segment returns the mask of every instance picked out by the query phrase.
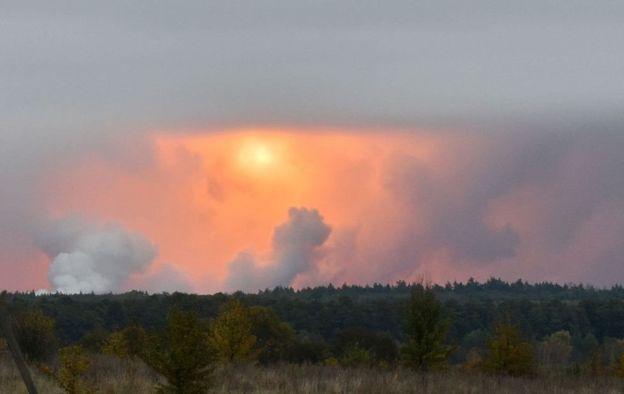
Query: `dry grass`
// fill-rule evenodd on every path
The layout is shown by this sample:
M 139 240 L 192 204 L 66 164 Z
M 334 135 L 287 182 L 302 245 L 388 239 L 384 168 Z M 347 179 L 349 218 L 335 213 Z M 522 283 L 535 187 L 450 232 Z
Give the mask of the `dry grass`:
M 423 377 L 406 370 L 393 370 L 347 369 L 334 367 L 285 365 L 264 368 L 251 366 L 223 369 L 216 371 L 212 393 L 219 393 L 423 393 L 609 393 L 624 393 L 624 380 L 608 377 L 596 377 L 592 378 L 563 376 L 547 378 L 526 378 L 494 377 L 453 371 L 427 374 Z M 85 379 L 89 387 L 98 393 L 152 393 L 159 378 L 140 362 L 123 360 L 104 356 L 93 356 L 93 367 Z M 0 393 L 25 393 L 21 380 L 10 359 L 0 355 Z M 33 371 L 40 393 L 62 393 L 55 383 L 37 371 Z

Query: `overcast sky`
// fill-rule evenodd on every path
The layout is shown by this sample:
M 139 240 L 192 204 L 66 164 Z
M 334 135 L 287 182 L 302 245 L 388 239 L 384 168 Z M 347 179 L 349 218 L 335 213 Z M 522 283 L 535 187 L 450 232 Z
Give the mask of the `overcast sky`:
M 463 132 L 511 132 L 514 137 L 496 147 L 513 152 L 517 138 L 539 157 L 540 169 L 559 175 L 559 161 L 597 165 L 593 180 L 607 197 L 585 198 L 587 215 L 603 203 L 617 211 L 624 203 L 619 199 L 624 187 L 613 179 L 624 167 L 617 153 L 624 142 L 624 2 L 603 0 L 583 1 L 445 1 L 292 1 L 158 1 L 136 0 L 132 1 L 0 1 L 0 258 L 0 270 L 31 259 L 37 249 L 33 235 L 49 215 L 48 196 L 41 195 L 45 172 L 80 157 L 102 156 L 121 167 L 148 165 L 151 147 L 137 142 L 152 132 L 206 131 L 250 126 L 343 128 L 355 133 L 373 130 L 453 130 Z M 85 234 L 75 234 L 67 244 L 81 245 L 93 238 L 140 237 L 128 229 L 84 222 Z M 459 157 L 456 162 L 485 160 L 493 170 L 504 157 L 487 151 L 486 145 L 475 141 L 474 158 Z M 556 138 L 521 138 L 517 135 L 539 135 L 553 131 L 582 136 L 559 146 Z M 583 184 L 582 171 L 561 181 L 572 190 L 595 190 L 594 183 Z M 456 215 L 441 207 L 440 212 L 452 224 L 459 219 L 482 224 L 483 219 L 457 209 Z M 427 234 L 432 240 L 448 236 L 446 226 Z M 482 209 L 490 200 L 480 199 L 468 208 Z M 487 173 L 481 179 L 485 184 L 498 176 Z M 609 267 L 597 281 L 608 283 Z M 525 168 L 526 157 L 509 167 Z M 53 248 L 53 254 L 76 251 Z M 512 244 L 516 241 L 509 232 L 505 242 Z M 409 194 L 409 184 L 397 188 Z M 456 233 L 458 249 L 464 240 Z M 620 250 L 621 242 L 607 251 Z M 560 217 L 570 216 L 564 208 Z M 554 175 L 552 184 L 562 180 Z M 275 218 L 275 226 L 285 218 Z
M 624 99 L 624 3 L 617 1 L 415 1 L 134 1 L 3 2 L 0 6 L 0 115 L 3 128 L 82 133 L 113 126 L 172 127 L 246 122 L 423 125 L 485 120 L 499 121 L 618 116 Z

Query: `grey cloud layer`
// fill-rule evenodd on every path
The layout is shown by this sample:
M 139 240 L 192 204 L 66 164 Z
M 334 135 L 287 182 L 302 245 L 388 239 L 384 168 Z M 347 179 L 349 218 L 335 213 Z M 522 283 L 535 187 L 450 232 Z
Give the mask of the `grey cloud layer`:
M 611 281 L 622 242 L 605 236 L 620 229 L 620 217 L 610 213 L 621 208 L 622 139 L 624 120 L 624 56 L 621 41 L 624 36 L 624 3 L 616 1 L 448 1 L 338 2 L 302 1 L 155 2 L 141 1 L 73 2 L 24 1 L 0 4 L 0 267 L 16 274 L 0 278 L 0 288 L 28 283 L 28 270 L 16 269 L 22 262 L 36 259 L 33 236 L 46 213 L 40 187 L 44 170 L 53 167 L 67 157 L 99 154 L 124 167 L 149 164 L 149 150 L 136 152 L 134 140 L 150 129 L 206 128 L 263 124 L 393 126 L 418 129 L 432 125 L 499 131 L 492 124 L 515 130 L 516 137 L 532 130 L 532 135 L 491 146 L 487 153 L 454 151 L 469 158 L 458 169 L 458 176 L 469 180 L 456 195 L 411 157 L 397 158 L 389 167 L 386 187 L 409 212 L 422 204 L 428 208 L 431 227 L 423 234 L 417 227 L 406 232 L 391 253 L 385 253 L 388 273 L 405 268 L 400 261 L 419 262 L 423 249 L 448 248 L 455 257 L 485 262 L 518 258 L 528 243 L 556 261 L 580 255 L 571 240 L 582 231 L 590 238 L 603 239 L 585 247 L 603 269 L 587 273 L 582 268 L 570 273 L 570 278 Z M 513 204 L 516 189 L 521 189 L 517 203 L 538 214 L 534 231 L 521 231 L 519 223 L 493 230 L 483 223 L 492 202 Z M 573 133 L 566 138 L 537 137 L 535 130 Z M 111 145 L 116 138 L 131 142 Z
M 46 2 L 26 2 L 2 7 L 3 23 L 0 28 L 2 98 L 1 115 L 6 125 L 62 131 L 68 126 L 83 131 L 114 126 L 147 127 L 169 127 L 251 123 L 393 124 L 398 125 L 447 124 L 459 120 L 558 117 L 579 113 L 585 116 L 616 115 L 624 98 L 624 88 L 620 78 L 624 65 L 620 41 L 623 35 L 624 4 L 611 1 L 527 1 L 516 4 L 484 0 L 468 3 L 460 1 L 391 2 L 245 1 L 214 2 L 188 1 L 183 3 L 142 1 L 93 4 L 70 2 L 52 7 Z
M 497 274 L 509 279 L 520 277 L 531 280 L 580 281 L 601 284 L 613 284 L 624 280 L 624 239 L 621 234 L 624 229 L 624 129 L 622 133 L 555 134 L 531 132 L 489 136 L 479 135 L 455 137 L 445 142 L 443 152 L 434 163 L 424 163 L 411 156 L 400 155 L 391 158 L 380 176 L 390 196 L 388 203 L 408 219 L 392 229 L 394 236 L 384 238 L 377 235 L 370 244 L 355 245 L 358 255 L 342 275 L 334 279 L 338 283 L 362 270 L 363 281 L 392 281 L 421 272 L 434 271 L 439 280 L 464 279 L 472 275 L 484 277 Z M 372 265 L 375 269 L 366 271 L 361 269 Z

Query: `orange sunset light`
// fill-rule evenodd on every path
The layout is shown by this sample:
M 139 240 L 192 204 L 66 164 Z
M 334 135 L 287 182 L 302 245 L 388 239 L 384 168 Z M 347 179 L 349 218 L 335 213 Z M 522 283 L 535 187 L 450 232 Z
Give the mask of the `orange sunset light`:
M 360 226 L 365 215 L 374 222 L 378 217 L 384 227 L 401 220 L 384 199 L 383 187 L 378 177 L 389 156 L 403 153 L 434 163 L 439 143 L 421 135 L 368 133 L 364 135 L 338 131 L 282 130 L 242 130 L 223 133 L 177 133 L 159 132 L 151 135 L 155 165 L 133 172 L 124 171 L 108 162 L 93 160 L 78 167 L 64 168 L 50 183 L 59 191 L 52 200 L 50 210 L 60 215 L 75 212 L 87 212 L 101 218 L 112 218 L 146 235 L 159 247 L 159 262 L 172 262 L 189 275 L 200 290 L 209 288 L 223 279 L 229 262 L 241 251 L 250 250 L 261 252 L 270 249 L 273 229 L 285 220 L 289 207 L 305 207 L 318 209 L 333 230 L 332 236 Z

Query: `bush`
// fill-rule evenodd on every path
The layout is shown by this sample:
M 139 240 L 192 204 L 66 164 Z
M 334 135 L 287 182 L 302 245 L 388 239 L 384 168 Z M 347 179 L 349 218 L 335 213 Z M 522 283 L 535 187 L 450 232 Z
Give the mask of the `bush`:
M 344 351 L 339 361 L 340 365 L 346 367 L 371 367 L 373 364 L 373 357 L 370 351 L 361 347 L 356 344 L 352 344 Z
M 330 358 L 331 354 L 329 347 L 322 339 L 305 338 L 301 338 L 296 340 L 289 355 L 289 361 L 298 364 L 316 364 L 324 362 L 326 359 Z
M 347 328 L 338 333 L 334 342 L 334 353 L 337 355 L 343 355 L 349 350 L 355 347 L 365 350 L 369 353 L 370 358 L 369 363 L 372 365 L 393 365 L 396 361 L 398 357 L 398 347 L 390 335 L 386 333 L 381 333 L 362 328 Z

